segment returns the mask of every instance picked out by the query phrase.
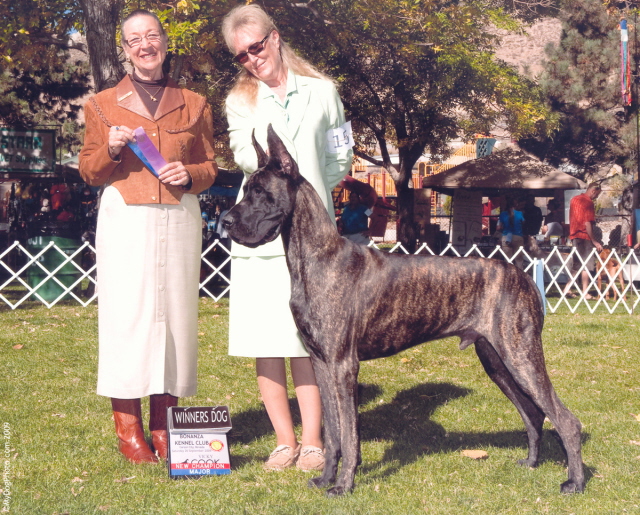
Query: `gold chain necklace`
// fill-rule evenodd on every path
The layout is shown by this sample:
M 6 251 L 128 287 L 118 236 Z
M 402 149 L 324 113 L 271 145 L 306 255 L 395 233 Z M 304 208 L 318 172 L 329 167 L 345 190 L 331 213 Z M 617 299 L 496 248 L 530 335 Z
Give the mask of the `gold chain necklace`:
M 146 89 L 141 83 L 136 81 L 136 82 L 150 97 L 150 98 L 153 102 L 157 102 L 159 100 L 153 95 L 157 95 L 160 90 L 165 86 L 163 85 L 159 86 L 153 94 Z

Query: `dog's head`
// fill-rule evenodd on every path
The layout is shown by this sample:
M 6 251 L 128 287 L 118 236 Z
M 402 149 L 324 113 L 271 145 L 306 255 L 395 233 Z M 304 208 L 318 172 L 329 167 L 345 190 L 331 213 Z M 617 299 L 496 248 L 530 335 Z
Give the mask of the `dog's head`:
M 608 258 L 612 251 L 610 247 L 606 246 L 602 249 L 602 250 L 599 255 L 602 260 L 606 260 Z
M 269 124 L 267 132 L 269 155 L 265 152 L 252 134 L 253 145 L 258 156 L 258 170 L 252 174 L 243 187 L 243 199 L 227 213 L 222 222 L 232 240 L 247 247 L 254 248 L 274 240 L 282 231 L 283 224 L 287 221 L 294 207 L 297 186 L 301 178 L 297 165 L 281 140 Z

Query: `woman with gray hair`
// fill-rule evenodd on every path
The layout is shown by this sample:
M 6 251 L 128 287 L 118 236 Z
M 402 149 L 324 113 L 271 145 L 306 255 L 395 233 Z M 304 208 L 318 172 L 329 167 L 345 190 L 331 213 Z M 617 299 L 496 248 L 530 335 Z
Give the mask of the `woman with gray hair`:
M 79 161 L 79 172 L 88 185 L 105 186 L 100 201 L 96 238 L 99 314 L 98 394 L 110 398 L 121 453 L 132 463 L 158 463 L 157 458 L 145 440 L 142 417 L 141 397 L 149 396 L 149 427 L 153 447 L 160 458 L 166 459 L 168 450 L 167 408 L 178 404 L 178 398 L 195 395 L 197 386 L 198 300 L 201 242 L 201 219 L 197 194 L 211 186 L 217 173 L 213 147 L 213 117 L 205 98 L 181 87 L 163 73 L 163 66 L 168 48 L 168 38 L 156 14 L 139 8 L 122 21 L 122 47 L 133 68 L 115 87 L 103 91 L 88 100 L 85 106 L 86 131 Z M 143 162 L 129 145 L 141 142 L 139 138 L 148 138 L 167 162 L 152 173 L 150 162 Z
M 350 137 L 350 127 L 345 121 L 343 106 L 333 82 L 292 50 L 282 39 L 272 19 L 256 4 L 234 8 L 226 17 L 222 26 L 223 36 L 241 70 L 226 102 L 231 147 L 237 164 L 248 176 L 258 168 L 257 156 L 252 144 L 252 132 L 260 144 L 266 148 L 267 127 L 270 123 L 297 163 L 301 174 L 310 181 L 322 199 L 331 217 L 335 217 L 331 191 L 349 171 L 352 157 L 351 144 L 343 136 Z M 259 389 L 277 438 L 277 446 L 265 464 L 267 470 L 280 470 L 294 465 L 303 470 L 322 470 L 324 461 L 321 427 L 322 417 L 320 396 L 309 356 L 297 330 L 289 307 L 290 281 L 282 241 L 280 237 L 254 250 L 234 244 L 232 250 L 232 266 L 234 282 L 231 294 L 229 353 L 234 356 L 255 357 Z M 301 444 L 295 435 L 288 399 L 285 357 L 290 357 L 290 367 L 302 418 Z M 328 144 L 328 137 L 333 138 L 334 131 L 341 136 L 334 145 Z M 247 324 L 247 313 L 252 322 Z

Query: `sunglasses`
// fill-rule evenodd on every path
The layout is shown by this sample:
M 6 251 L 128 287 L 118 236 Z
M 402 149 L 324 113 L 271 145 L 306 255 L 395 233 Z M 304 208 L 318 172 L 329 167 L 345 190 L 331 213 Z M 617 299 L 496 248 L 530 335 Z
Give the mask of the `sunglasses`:
M 263 51 L 265 47 L 264 44 L 272 33 L 271 31 L 259 42 L 253 43 L 247 50 L 246 52 L 242 52 L 234 56 L 234 61 L 240 64 L 243 64 L 247 62 L 249 58 L 249 54 L 253 55 L 257 55 Z

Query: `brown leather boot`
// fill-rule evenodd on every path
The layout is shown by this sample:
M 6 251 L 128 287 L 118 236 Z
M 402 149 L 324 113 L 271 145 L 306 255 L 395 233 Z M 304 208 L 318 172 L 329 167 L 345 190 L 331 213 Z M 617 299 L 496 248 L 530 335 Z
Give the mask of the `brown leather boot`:
M 145 440 L 141 417 L 141 403 L 140 399 L 121 399 L 111 398 L 115 423 L 116 433 L 119 439 L 119 450 L 129 461 L 135 464 L 146 463 L 157 463 L 158 461 L 156 457 L 149 447 Z
M 168 446 L 167 419 L 167 408 L 178 405 L 178 398 L 168 394 L 150 395 L 150 419 L 149 426 L 152 436 L 152 443 L 160 458 L 167 460 Z

